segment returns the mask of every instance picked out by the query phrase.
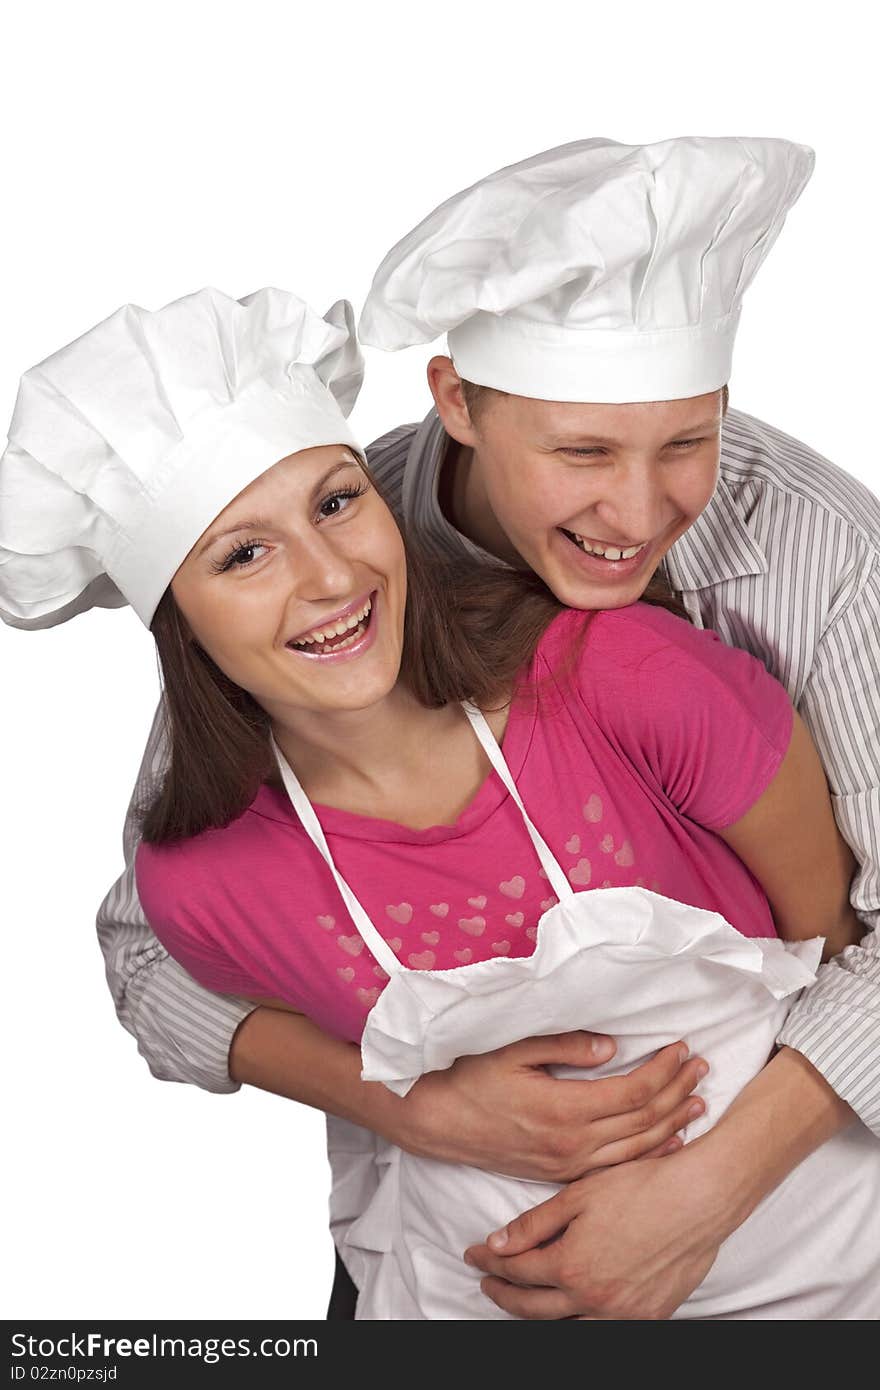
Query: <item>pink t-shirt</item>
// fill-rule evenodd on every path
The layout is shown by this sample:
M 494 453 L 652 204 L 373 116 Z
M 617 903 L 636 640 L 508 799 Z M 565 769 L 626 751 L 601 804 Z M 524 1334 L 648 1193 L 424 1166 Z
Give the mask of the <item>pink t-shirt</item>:
M 642 885 L 684 903 L 719 912 L 746 936 L 775 935 L 767 899 L 748 869 L 714 832 L 736 822 L 759 799 L 781 764 L 792 730 L 792 708 L 785 692 L 756 659 L 656 607 L 640 604 L 588 616 L 568 610 L 550 624 L 519 687 L 502 746 L 525 807 L 577 889 Z M 359 1042 L 366 1016 L 387 979 L 353 927 L 329 871 L 302 829 L 283 789 L 264 785 L 245 814 L 223 830 L 211 830 L 173 847 L 140 846 L 136 868 L 140 899 L 157 937 L 198 981 L 219 992 L 281 999 L 336 1036 Z M 446 969 L 495 956 L 532 954 L 537 921 L 554 900 L 516 807 L 493 771 L 455 823 L 419 831 L 334 809 L 315 807 L 335 863 L 399 958 L 413 969 Z

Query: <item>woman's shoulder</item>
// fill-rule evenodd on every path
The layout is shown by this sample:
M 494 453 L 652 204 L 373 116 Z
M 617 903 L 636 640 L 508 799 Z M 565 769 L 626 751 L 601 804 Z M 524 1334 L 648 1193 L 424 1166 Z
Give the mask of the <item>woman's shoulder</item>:
M 549 666 L 556 667 L 563 661 L 569 661 L 573 650 L 577 656 L 577 665 L 587 671 L 595 668 L 596 663 L 610 662 L 615 668 L 630 669 L 658 655 L 690 663 L 704 663 L 711 661 L 721 641 L 715 632 L 695 628 L 688 620 L 664 608 L 643 601 L 625 607 L 588 612 L 566 609 L 552 623 L 542 639 L 540 651 Z
M 657 733 L 668 725 L 703 715 L 706 710 L 725 711 L 726 717 L 775 718 L 784 723 L 788 697 L 758 659 L 741 649 L 726 645 L 714 631 L 695 627 L 685 619 L 661 607 L 642 602 L 620 608 L 586 613 L 566 611 L 554 623 L 541 652 L 557 680 L 568 673 L 583 704 L 604 724 L 615 727 L 653 724 Z
M 243 882 L 252 882 L 271 835 L 264 808 L 274 803 L 265 794 L 271 790 L 264 787 L 241 815 L 224 827 L 208 829 L 194 836 L 161 844 L 141 842 L 136 854 L 136 875 L 139 894 L 169 909 L 172 905 L 204 908 L 235 893 Z
M 778 767 L 791 735 L 792 709 L 787 694 L 758 661 L 743 650 L 726 646 L 714 632 L 696 628 L 671 612 L 641 603 L 622 609 L 597 612 L 581 623 L 582 638 L 568 616 L 559 626 L 558 641 L 576 655 L 567 659 L 571 672 L 569 709 L 583 717 L 585 730 L 598 730 L 630 765 L 637 767 L 680 812 L 710 830 L 732 824 L 762 794 Z M 566 668 L 557 666 L 554 677 L 561 689 L 560 672 Z
M 208 910 L 228 875 L 228 858 L 221 846 L 229 843 L 228 830 L 211 830 L 182 840 L 163 843 L 140 842 L 136 853 L 135 872 L 138 895 L 147 917 L 155 925 L 198 910 Z
M 286 895 L 280 891 L 281 879 L 277 872 L 272 880 L 273 860 L 288 863 L 288 856 L 271 853 L 272 833 L 254 812 L 254 804 L 229 825 L 167 844 L 140 843 L 135 862 L 137 893 L 147 921 L 166 951 L 206 988 L 225 994 L 265 995 L 277 992 L 262 980 L 255 943 L 280 920 L 291 895 L 288 881 Z
M 591 629 L 591 643 L 594 653 L 603 652 L 614 660 L 632 664 L 648 664 L 653 667 L 686 667 L 696 675 L 701 671 L 716 673 L 745 654 L 726 645 L 715 631 L 696 627 L 686 618 L 658 605 L 640 601 L 624 608 L 599 612 Z

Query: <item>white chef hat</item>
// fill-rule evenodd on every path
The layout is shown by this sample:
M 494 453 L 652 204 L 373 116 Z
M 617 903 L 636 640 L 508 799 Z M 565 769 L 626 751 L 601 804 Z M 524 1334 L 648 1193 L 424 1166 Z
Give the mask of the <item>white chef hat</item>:
M 116 607 L 128 601 L 147 626 L 165 589 L 194 542 L 224 507 L 260 474 L 291 453 L 318 445 L 345 444 L 359 450 L 347 422 L 364 374 L 350 304 L 339 300 L 322 319 L 295 295 L 268 287 L 237 301 L 209 287 L 151 312 L 128 304 L 22 376 L 5 453 L 0 460 L 0 618 L 23 629 L 49 627 L 93 606 Z
M 813 170 L 814 155 L 808 148 L 779 139 L 686 137 L 637 147 L 599 138 L 569 143 L 493 173 L 439 206 L 389 252 L 376 273 L 360 322 L 360 341 L 389 351 L 428 341 L 447 331 L 449 351 L 462 378 L 519 395 L 549 400 L 615 402 L 689 398 L 718 388 L 727 383 L 741 299 Z

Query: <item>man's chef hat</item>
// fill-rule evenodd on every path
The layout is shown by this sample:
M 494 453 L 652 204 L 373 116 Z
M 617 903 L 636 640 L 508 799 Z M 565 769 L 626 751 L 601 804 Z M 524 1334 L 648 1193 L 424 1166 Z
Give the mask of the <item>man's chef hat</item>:
M 296 296 L 270 287 L 237 301 L 209 287 L 151 312 L 129 304 L 23 375 L 0 471 L 0 615 L 9 624 L 29 629 L 52 626 L 94 606 L 116 607 L 128 601 L 147 626 L 168 583 L 198 537 L 234 497 L 280 459 L 308 447 L 341 443 L 359 449 L 346 420 L 358 394 L 363 373 L 350 304 L 339 300 L 322 319 Z
M 562 401 L 622 402 L 687 398 L 715 390 L 728 382 L 740 301 L 812 171 L 814 155 L 807 147 L 776 139 L 686 137 L 637 147 L 599 138 L 570 143 L 498 171 L 443 203 L 390 251 L 376 273 L 360 323 L 361 342 L 389 350 L 427 342 L 445 332 L 457 370 L 467 380 L 523 396 Z

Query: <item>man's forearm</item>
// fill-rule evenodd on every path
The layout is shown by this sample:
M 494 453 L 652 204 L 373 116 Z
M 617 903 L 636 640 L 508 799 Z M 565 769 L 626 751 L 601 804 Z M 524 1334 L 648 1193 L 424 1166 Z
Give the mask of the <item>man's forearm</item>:
M 229 1054 L 229 1070 L 233 1079 L 313 1107 L 363 1126 L 406 1147 L 405 1101 L 379 1082 L 362 1082 L 360 1049 L 354 1044 L 329 1036 L 303 1015 L 261 1005 L 252 1011 L 237 1029 Z
M 753 1081 L 748 1084 L 713 1128 L 687 1147 L 692 1161 L 702 1155 L 702 1167 L 713 1174 L 713 1189 L 716 1193 L 723 1239 L 744 1222 L 762 1199 L 819 1146 L 855 1121 L 854 1112 L 841 1100 L 816 1069 L 803 1056 L 789 1048 L 782 1048 Z
M 880 1139 L 880 923 L 875 906 L 870 915 L 873 926 L 856 949 L 851 948 L 819 969 L 816 983 L 805 991 L 790 1013 L 776 1041 L 798 1051 L 811 1062 L 837 1094 L 847 1101 L 864 1125 Z

